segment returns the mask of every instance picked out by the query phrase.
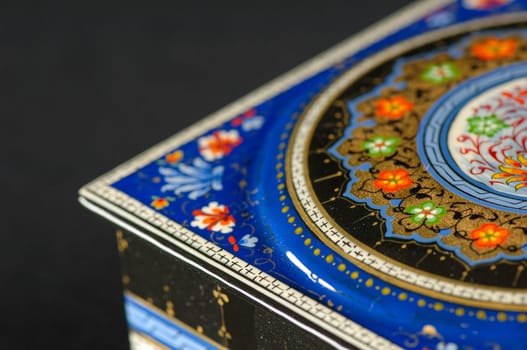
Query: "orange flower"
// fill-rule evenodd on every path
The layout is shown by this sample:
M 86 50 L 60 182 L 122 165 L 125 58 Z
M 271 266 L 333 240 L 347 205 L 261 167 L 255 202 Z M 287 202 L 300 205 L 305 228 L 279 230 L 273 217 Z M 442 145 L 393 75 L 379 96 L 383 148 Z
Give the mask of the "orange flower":
M 389 98 L 382 98 L 377 101 L 376 106 L 376 115 L 382 117 L 386 117 L 390 119 L 399 119 L 405 115 L 405 114 L 413 109 L 413 103 L 403 96 L 396 96 Z
M 172 164 L 179 162 L 183 157 L 183 151 L 179 150 L 177 150 L 165 156 L 165 159 L 167 163 Z
M 155 198 L 151 203 L 151 207 L 152 205 L 155 209 L 160 210 L 168 206 L 169 205 L 169 201 L 165 198 Z
M 482 225 L 478 228 L 474 230 L 470 233 L 471 238 L 474 239 L 474 243 L 477 247 L 484 248 L 492 248 L 503 243 L 507 238 L 510 234 L 510 231 L 497 225 L 493 223 L 487 223 Z
M 384 170 L 379 173 L 376 180 L 374 180 L 373 184 L 376 188 L 381 189 L 385 192 L 395 192 L 402 189 L 408 188 L 413 182 L 409 175 L 408 171 L 404 169 L 398 169 L 394 170 Z
M 480 59 L 485 61 L 512 57 L 516 52 L 518 45 L 517 41 L 513 39 L 488 38 L 483 40 L 472 46 L 471 51 L 472 55 Z

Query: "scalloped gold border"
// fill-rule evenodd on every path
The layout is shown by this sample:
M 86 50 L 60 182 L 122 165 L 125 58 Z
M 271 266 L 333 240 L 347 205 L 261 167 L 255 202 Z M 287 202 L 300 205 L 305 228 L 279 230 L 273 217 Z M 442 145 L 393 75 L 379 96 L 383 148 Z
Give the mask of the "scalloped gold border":
M 350 69 L 329 86 L 305 111 L 295 126 L 287 148 L 285 173 L 288 192 L 295 207 L 304 222 L 322 242 L 352 263 L 357 265 L 365 271 L 388 283 L 407 290 L 415 291 L 429 297 L 445 301 L 468 306 L 496 310 L 519 311 L 527 311 L 527 305 L 500 303 L 460 297 L 439 292 L 404 281 L 396 277 L 387 274 L 351 257 L 334 242 L 326 236 L 307 214 L 302 206 L 292 179 L 292 166 L 293 150 L 299 129 L 307 114 L 315 108 L 318 108 L 318 113 L 313 125 L 318 121 L 338 96 L 356 80 L 382 63 L 395 58 L 399 55 L 440 39 L 477 30 L 512 24 L 526 23 L 527 13 L 523 12 L 476 20 L 439 30 L 413 38 L 397 44 L 369 58 Z M 487 286 L 467 283 L 450 279 L 410 267 L 386 256 L 381 256 L 385 261 L 415 274 L 454 284 L 453 287 L 462 286 L 476 294 L 478 289 L 493 292 L 497 291 L 511 294 L 511 289 L 503 288 L 492 288 Z M 309 181 L 306 181 L 306 186 L 311 199 L 328 222 L 340 232 L 346 232 L 330 216 L 319 202 Z M 354 244 L 374 256 L 379 256 L 379 253 L 356 240 L 349 240 Z M 309 171 L 307 167 L 307 153 L 304 146 L 303 158 L 304 158 L 303 170 L 305 177 L 309 179 Z M 314 129 L 312 127 L 308 136 L 309 141 L 313 136 Z M 524 320 L 523 316 L 518 320 Z

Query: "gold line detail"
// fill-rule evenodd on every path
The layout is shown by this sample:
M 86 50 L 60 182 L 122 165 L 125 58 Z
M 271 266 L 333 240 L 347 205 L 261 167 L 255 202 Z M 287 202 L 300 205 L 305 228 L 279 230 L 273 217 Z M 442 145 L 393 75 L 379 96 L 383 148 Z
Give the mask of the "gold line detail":
M 286 169 L 285 167 L 287 189 L 295 208 L 303 221 L 319 239 L 334 251 L 341 252 L 341 256 L 365 271 L 388 283 L 404 289 L 413 291 L 429 297 L 449 302 L 473 307 L 493 309 L 507 311 L 527 311 L 527 305 L 509 304 L 464 298 L 459 296 L 437 292 L 430 289 L 406 282 L 394 276 L 389 275 L 367 265 L 361 261 L 350 256 L 324 234 L 314 223 L 305 211 L 296 193 L 292 177 L 292 161 L 293 147 L 302 122 L 310 108 L 306 108 L 296 124 L 290 139 L 286 155 Z M 321 96 L 329 94 L 334 97 L 329 102 L 317 107 L 318 113 L 317 121 L 327 109 L 336 101 L 336 97 L 346 88 L 356 80 L 372 69 L 374 69 L 384 62 L 394 58 L 403 53 L 422 46 L 434 41 L 459 34 L 467 34 L 471 31 L 478 29 L 483 29 L 505 25 L 525 22 L 525 18 L 510 16 L 505 16 L 498 20 L 493 21 L 477 20 L 455 26 L 442 31 L 443 36 L 434 32 L 399 43 L 392 56 L 384 57 L 382 62 L 373 64 L 374 60 L 369 60 L 365 63 L 361 73 L 355 73 L 361 69 L 352 68 L 354 75 L 345 74 L 338 79 L 348 81 L 340 90 L 335 89 L 323 91 Z M 350 241 L 373 255 L 382 257 L 382 259 L 393 265 L 414 273 L 450 283 L 454 285 L 465 285 L 465 288 L 478 288 L 495 292 L 511 292 L 510 289 L 469 283 L 447 278 L 398 263 L 393 259 L 369 248 L 347 234 L 346 236 Z M 340 232 L 345 232 L 328 214 L 320 204 L 309 181 L 306 181 L 306 187 L 311 199 L 328 222 Z M 304 151 L 303 156 L 304 177 L 309 178 L 309 170 L 307 166 L 308 151 Z M 314 128 L 306 136 L 306 140 L 312 140 Z M 316 100 L 309 105 L 317 105 Z M 344 113 L 348 112 L 343 108 Z

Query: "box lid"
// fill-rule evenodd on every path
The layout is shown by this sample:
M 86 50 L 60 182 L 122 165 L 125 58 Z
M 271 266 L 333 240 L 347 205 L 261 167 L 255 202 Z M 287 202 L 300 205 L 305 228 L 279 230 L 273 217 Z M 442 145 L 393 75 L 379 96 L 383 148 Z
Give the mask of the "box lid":
M 452 348 L 466 346 L 512 349 L 526 339 L 527 305 L 526 245 L 527 137 L 525 100 L 527 96 L 527 1 L 467 1 L 425 0 L 406 8 L 152 148 L 80 189 L 81 202 L 92 210 L 174 254 L 194 257 L 187 262 L 206 272 L 209 265 L 233 279 L 237 289 L 259 293 L 280 306 L 275 311 L 300 323 L 298 316 L 317 327 L 303 326 L 338 348 L 344 342 L 360 348 Z

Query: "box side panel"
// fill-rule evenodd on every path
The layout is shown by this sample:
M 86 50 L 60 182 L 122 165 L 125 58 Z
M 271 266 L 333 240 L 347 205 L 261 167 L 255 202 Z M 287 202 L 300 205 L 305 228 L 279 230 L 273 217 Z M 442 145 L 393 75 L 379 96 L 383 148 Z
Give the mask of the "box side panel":
M 153 348 L 220 349 L 303 349 L 315 347 L 319 349 L 332 349 L 326 343 L 297 326 L 262 307 L 252 303 L 227 286 L 202 273 L 190 268 L 167 253 L 119 228 L 116 232 L 119 252 L 122 262 L 123 282 L 125 289 L 125 303 L 132 347 L 142 348 L 149 339 Z

